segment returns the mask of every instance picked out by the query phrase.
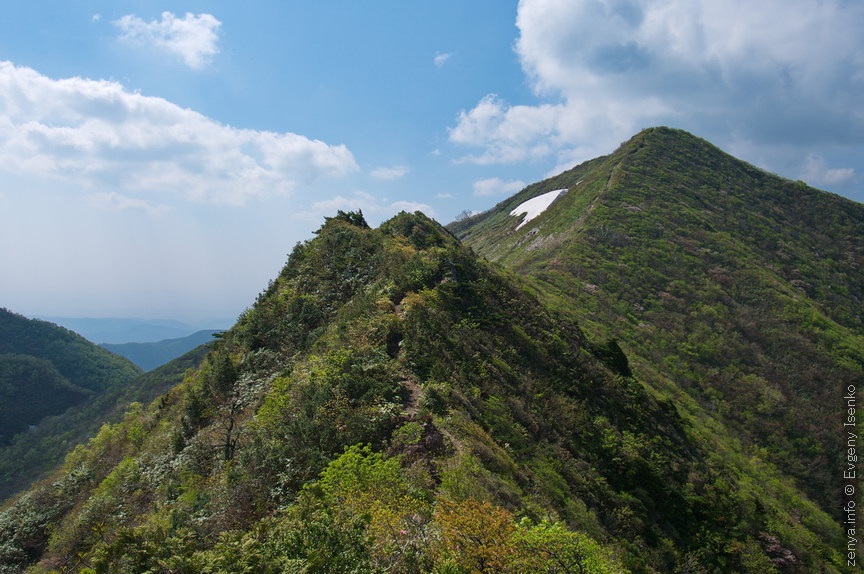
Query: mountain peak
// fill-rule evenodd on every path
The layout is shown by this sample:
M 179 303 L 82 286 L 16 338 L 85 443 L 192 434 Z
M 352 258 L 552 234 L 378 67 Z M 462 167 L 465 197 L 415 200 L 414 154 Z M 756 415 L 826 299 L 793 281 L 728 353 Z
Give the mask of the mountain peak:
M 558 175 L 529 186 L 485 212 L 450 224 L 449 229 L 485 257 L 499 261 L 522 257 L 535 250 L 552 248 L 596 226 L 608 231 L 613 220 L 621 234 L 645 212 L 684 208 L 693 216 L 698 212 L 710 212 L 723 218 L 724 225 L 734 225 L 744 219 L 734 214 L 744 211 L 767 220 L 770 228 L 803 225 L 831 225 L 820 214 L 827 208 L 842 213 L 845 220 L 855 220 L 861 208 L 860 204 L 810 187 L 803 183 L 781 178 L 734 157 L 707 141 L 683 130 L 666 127 L 652 127 L 639 132 L 610 154 L 587 161 Z M 520 226 L 521 218 L 511 214 L 517 207 L 534 198 L 561 189 L 568 190 L 528 225 Z
M 718 147 L 708 141 L 685 130 L 666 126 L 658 126 L 645 128 L 620 145 L 618 151 L 625 150 L 630 151 L 634 145 L 637 149 L 646 146 L 659 146 L 672 150 L 677 149 L 681 150 L 692 147 L 698 147 L 712 150 L 721 151 Z
M 531 279 L 537 290 L 574 313 L 574 317 L 592 335 L 627 341 L 636 358 L 657 380 L 685 390 L 746 444 L 758 445 L 829 513 L 838 506 L 829 493 L 843 491 L 828 462 L 843 457 L 835 434 L 824 428 L 825 416 L 841 417 L 834 396 L 864 375 L 864 205 L 763 171 L 682 130 L 661 127 L 643 130 L 613 152 L 531 186 L 481 216 L 449 227 L 476 252 Z M 570 189 L 528 225 L 519 228 L 511 206 L 556 188 Z M 806 436 L 809 447 L 789 446 Z

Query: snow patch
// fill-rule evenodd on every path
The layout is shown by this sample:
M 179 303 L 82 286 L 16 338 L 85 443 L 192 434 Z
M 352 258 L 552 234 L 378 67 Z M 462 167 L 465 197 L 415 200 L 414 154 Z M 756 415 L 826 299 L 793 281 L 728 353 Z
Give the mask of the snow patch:
M 511 217 L 525 214 L 523 219 L 515 229 L 519 229 L 531 220 L 535 218 L 545 211 L 559 196 L 567 191 L 567 189 L 559 189 L 538 196 L 524 202 L 510 212 Z

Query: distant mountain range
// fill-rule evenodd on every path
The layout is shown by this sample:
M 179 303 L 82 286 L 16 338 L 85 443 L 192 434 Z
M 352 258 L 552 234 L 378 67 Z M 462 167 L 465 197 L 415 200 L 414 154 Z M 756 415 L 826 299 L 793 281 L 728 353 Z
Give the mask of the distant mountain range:
M 112 352 L 127 358 L 145 371 L 149 371 L 166 363 L 203 344 L 213 341 L 213 335 L 220 332 L 215 330 L 202 330 L 185 337 L 169 339 L 156 342 L 144 343 L 102 344 L 101 346 Z
M 184 338 L 198 331 L 207 329 L 216 330 L 226 329 L 234 323 L 234 319 L 219 319 L 197 322 L 193 324 L 169 319 L 91 318 L 45 317 L 39 316 L 38 319 L 52 322 L 78 333 L 90 341 L 99 344 L 149 343 L 172 339 Z

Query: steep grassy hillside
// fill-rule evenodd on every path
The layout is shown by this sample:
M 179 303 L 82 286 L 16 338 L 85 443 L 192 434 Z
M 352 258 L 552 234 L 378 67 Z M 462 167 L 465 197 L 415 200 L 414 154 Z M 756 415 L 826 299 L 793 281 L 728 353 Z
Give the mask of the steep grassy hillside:
M 717 572 L 844 572 L 842 531 L 826 514 L 800 496 L 783 476 L 680 414 L 673 403 L 655 398 L 631 373 L 627 357 L 615 342 L 591 342 L 572 320 L 542 304 L 519 279 L 478 258 L 441 227 L 420 214 L 401 214 L 372 231 L 357 213 L 329 218 L 314 239 L 297 245 L 282 272 L 184 382 L 148 406 L 133 405 L 120 423 L 105 426 L 87 446 L 75 450 L 56 474 L 9 505 L 0 516 L 0 568 L 38 572 L 448 572 Z
M 768 174 L 728 155 L 703 140 L 675 129 L 653 128 L 639 134 L 608 156 L 593 160 L 553 178 L 531 186 L 487 212 L 449 227 L 478 253 L 534 280 L 533 284 L 544 299 L 569 314 L 597 338 L 616 338 L 634 362 L 636 375 L 704 421 L 715 420 L 731 430 L 753 456 L 770 462 L 797 479 L 798 485 L 838 519 L 843 500 L 842 467 L 845 446 L 843 390 L 864 380 L 864 205 Z M 569 189 L 546 212 L 519 230 L 510 210 L 528 198 L 559 187 Z

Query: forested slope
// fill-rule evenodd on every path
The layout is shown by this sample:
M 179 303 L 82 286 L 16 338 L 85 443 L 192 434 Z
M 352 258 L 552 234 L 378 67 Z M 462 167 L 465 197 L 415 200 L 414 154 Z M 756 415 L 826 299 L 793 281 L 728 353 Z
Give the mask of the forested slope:
M 0 432 L 0 447 L 10 442 L 15 434 L 25 431 L 46 416 L 55 415 L 97 393 L 115 386 L 121 386 L 142 372 L 132 363 L 93 344 L 74 333 L 50 323 L 29 319 L 0 307 Z

